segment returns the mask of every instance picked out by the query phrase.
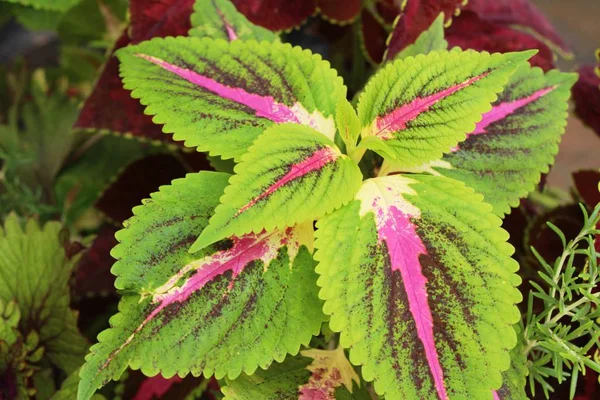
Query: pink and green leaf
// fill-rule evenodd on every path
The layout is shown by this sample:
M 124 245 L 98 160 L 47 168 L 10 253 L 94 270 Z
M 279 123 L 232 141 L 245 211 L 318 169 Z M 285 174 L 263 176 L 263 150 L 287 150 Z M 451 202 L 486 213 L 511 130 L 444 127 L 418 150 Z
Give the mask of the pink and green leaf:
M 119 313 L 111 318 L 111 328 L 101 333 L 82 367 L 78 399 L 87 400 L 97 388 L 120 376 L 126 368 L 139 369 L 148 377 L 160 373 L 166 378 L 188 374 L 235 378 L 242 372 L 251 374 L 259 367 L 266 368 L 275 360 L 281 362 L 287 354 L 297 354 L 301 345 L 307 345 L 313 335 L 319 332 L 323 318 L 315 284 L 314 263 L 306 246 L 305 231 L 297 228 L 232 237 L 191 256 L 186 250 L 206 226 L 230 176 L 221 173 L 201 172 L 173 182 L 172 186 L 164 186 L 141 206 L 135 208 L 134 217 L 125 223 L 126 228 L 116 235 L 120 242 L 111 253 L 118 260 L 111 271 L 118 276 L 114 284 L 124 294 L 119 305 Z
M 575 83 L 576 75 L 552 71 L 545 74 L 539 69 L 524 66 L 513 75 L 491 110 L 483 115 L 482 119 L 468 136 L 467 140 L 461 143 L 442 159 L 433 170 L 440 174 L 462 181 L 484 195 L 485 201 L 492 205 L 496 214 L 502 216 L 519 203 L 519 199 L 527 195 L 539 181 L 542 173 L 547 173 L 558 150 L 558 144 L 566 126 L 567 107 L 571 86 Z
M 334 70 L 317 55 L 281 43 L 226 41 L 194 38 L 169 38 L 154 40 L 120 50 L 121 72 L 126 88 L 132 90 L 132 96 L 147 106 L 146 113 L 154 115 L 154 123 L 164 124 L 163 132 L 174 133 L 173 138 L 191 147 L 227 158 L 239 158 L 262 131 L 271 125 L 288 122 L 309 125 L 331 139 L 335 134 L 334 113 L 338 98 L 345 95 L 345 88 Z
M 403 167 L 412 167 L 429 161 L 438 159 L 465 138 L 466 133 L 472 131 L 483 113 L 488 111 L 510 76 L 531 56 L 531 52 L 500 54 L 479 53 L 472 51 L 452 51 L 448 52 L 436 52 L 391 62 L 371 78 L 359 99 L 358 115 L 362 125 L 362 139 L 360 146 L 373 150 L 387 158 L 400 161 Z
M 469 0 L 465 9 L 473 11 L 483 19 L 487 21 L 499 23 L 529 33 L 544 43 L 565 58 L 572 58 L 573 54 L 569 48 L 544 15 L 535 5 L 531 0 Z
M 362 175 L 357 165 L 352 162 L 348 156 L 342 154 L 332 141 L 310 127 L 296 124 L 284 124 L 271 127 L 260 136 L 235 168 L 236 175 L 232 176 L 227 189 L 208 226 L 189 250 L 194 252 L 229 236 L 273 231 L 316 219 L 350 201 L 360 186 Z
M 222 19 L 218 7 L 201 6 L 205 1 L 196 2 L 196 9 L 201 8 L 203 12 L 192 13 L 193 0 L 156 0 L 148 1 L 136 0 L 130 2 L 131 25 L 123 33 L 115 44 L 115 50 L 155 37 L 185 36 L 189 30 L 192 36 L 222 37 L 225 21 L 231 17 L 235 35 L 245 39 L 255 38 L 259 40 L 267 39 L 266 32 L 249 24 L 224 0 L 215 0 L 215 4 L 223 6 Z M 171 142 L 171 137 L 163 134 L 160 125 L 154 124 L 151 116 L 144 114 L 144 107 L 124 89 L 119 74 L 118 60 L 112 53 L 109 57 L 92 93 L 85 102 L 74 128 L 82 130 L 107 131 L 157 142 Z M 190 22 L 190 15 L 192 15 L 192 26 Z M 211 0 L 206 1 L 211 4 Z
M 440 14 L 444 13 L 444 24 L 449 26 L 454 15 L 458 14 L 466 2 L 465 0 L 404 0 L 402 10 L 399 18 L 395 24 L 393 31 L 388 39 L 388 46 L 386 52 L 386 58 L 389 60 L 394 59 L 396 55 L 408 46 L 414 43 L 421 34 L 428 29 Z
M 460 183 L 448 178 L 414 174 L 384 177 L 366 180 L 354 201 L 319 221 L 316 241 L 320 295 L 325 300 L 324 313 L 331 315 L 330 326 L 335 331 L 341 332 L 340 345 L 350 348 L 350 362 L 361 367 L 363 378 L 374 383 L 376 392 L 389 398 L 488 398 L 492 389 L 501 387 L 501 373 L 509 367 L 508 350 L 517 343 L 512 325 L 520 319 L 516 304 L 522 298 L 515 286 L 521 281 L 515 273 L 519 265 L 510 258 L 513 248 L 505 242 L 509 235 L 500 228 L 501 220 L 492 214 L 491 206 L 481 201 L 482 197 Z
M 366 391 L 354 369 L 345 356 L 343 349 L 340 347 L 336 350 L 324 350 L 310 349 L 302 351 L 295 357 L 288 357 L 282 364 L 274 364 L 266 371 L 257 371 L 254 375 L 250 376 L 243 374 L 234 380 L 226 379 L 226 386 L 221 388 L 226 400 L 252 400 L 256 399 L 267 400 L 293 399 L 304 400 L 327 400 L 344 399 L 367 400 L 371 398 Z
M 197 0 L 194 5 L 194 12 L 191 17 L 192 28 L 189 33 L 190 36 L 202 37 L 219 38 L 230 41 L 239 39 L 244 40 L 253 39 L 259 41 L 274 41 L 278 39 L 277 35 L 269 30 L 253 24 L 244 15 L 239 12 L 230 0 Z

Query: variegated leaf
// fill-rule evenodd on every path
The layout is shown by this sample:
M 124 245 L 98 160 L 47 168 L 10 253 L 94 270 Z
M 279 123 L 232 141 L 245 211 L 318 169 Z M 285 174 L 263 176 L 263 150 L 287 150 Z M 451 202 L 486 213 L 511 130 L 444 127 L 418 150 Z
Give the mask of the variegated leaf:
M 374 178 L 364 182 L 354 201 L 319 221 L 316 242 L 320 291 L 320 297 L 325 300 L 324 311 L 331 316 L 330 325 L 333 330 L 341 332 L 340 344 L 350 348 L 350 362 L 361 367 L 363 379 L 374 382 L 376 393 L 392 399 L 410 399 L 491 398 L 493 389 L 501 388 L 501 372 L 509 368 L 508 350 L 516 344 L 516 336 L 511 325 L 519 320 L 520 314 L 515 304 L 521 300 L 520 292 L 515 287 L 521 280 L 515 273 L 519 265 L 509 257 L 514 249 L 505 242 L 509 235 L 500 228 L 501 219 L 491 213 L 491 206 L 481 201 L 482 197 L 457 181 L 443 177 L 416 174 Z
M 452 51 L 448 52 L 435 52 L 389 63 L 369 81 L 358 102 L 358 115 L 362 125 L 362 140 L 359 146 L 373 150 L 385 157 L 397 160 L 405 167 L 413 167 L 429 161 L 438 159 L 465 138 L 466 133 L 472 131 L 483 113 L 488 111 L 512 73 L 534 53 L 529 52 L 501 54 L 478 53 L 473 51 Z
M 174 133 L 174 140 L 183 140 L 186 146 L 227 158 L 239 158 L 262 131 L 273 124 L 291 122 L 310 126 L 332 139 L 335 133 L 334 114 L 338 98 L 345 96 L 346 89 L 334 70 L 319 56 L 288 44 L 247 41 L 234 41 L 230 43 L 220 40 L 189 38 L 167 38 L 154 40 L 120 50 L 117 55 L 121 61 L 121 74 L 126 88 L 134 91 L 131 95 L 147 106 L 146 113 L 154 115 L 153 121 L 164 125 L 163 132 Z
M 258 233 L 264 230 L 270 232 L 275 229 L 284 229 L 295 224 L 314 220 L 350 201 L 360 186 L 362 177 L 359 168 L 347 156 L 342 154 L 332 141 L 310 127 L 296 124 L 282 124 L 271 127 L 260 136 L 235 168 L 236 175 L 232 176 L 228 187 L 208 226 L 202 233 L 189 251 L 194 252 L 232 235 L 240 235 L 252 232 Z
M 187 374 L 235 378 L 242 372 L 252 374 L 258 367 L 267 368 L 273 360 L 282 361 L 287 354 L 297 354 L 301 344 L 307 345 L 313 335 L 318 333 L 323 319 L 320 302 L 317 297 L 312 257 L 305 244 L 311 245 L 312 226 L 233 237 L 194 255 L 189 254 L 187 249 L 206 225 L 227 183 L 228 174 L 202 172 L 174 181 L 171 186 L 165 186 L 142 206 L 134 208 L 135 216 L 125 223 L 126 228 L 116 235 L 120 242 L 111 253 L 118 260 L 111 271 L 117 276 L 115 286 L 123 292 L 118 314 L 111 318 L 111 328 L 101 333 L 82 367 L 78 399 L 87 400 L 96 389 L 112 379 L 117 379 L 128 366 L 150 376 L 160 373 L 168 379 L 176 374 L 182 377 Z
M 502 216 L 519 203 L 519 199 L 526 196 L 540 180 L 541 173 L 547 173 L 558 151 L 558 144 L 566 126 L 568 100 L 570 96 L 570 89 L 577 79 L 577 75 L 554 70 L 544 74 L 541 69 L 524 66 L 512 76 L 497 101 L 493 103 L 492 110 L 484 114 L 481 121 L 477 123 L 475 130 L 469 133 L 467 139 L 456 147 L 440 161 L 432 163 L 432 171 L 464 182 L 484 196 L 484 200 L 492 205 L 496 214 Z

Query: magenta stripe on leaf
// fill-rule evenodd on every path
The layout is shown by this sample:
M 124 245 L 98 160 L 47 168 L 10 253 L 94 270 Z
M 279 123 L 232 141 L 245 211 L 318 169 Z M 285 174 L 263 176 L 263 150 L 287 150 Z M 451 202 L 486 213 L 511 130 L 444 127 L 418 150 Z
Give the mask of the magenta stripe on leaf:
M 416 326 L 417 334 L 423 345 L 427 362 L 433 378 L 436 390 L 440 399 L 448 399 L 447 391 L 444 382 L 444 375 L 436 347 L 433 329 L 433 319 L 426 288 L 427 279 L 423 273 L 419 256 L 427 254 L 426 248 L 416 231 L 416 226 L 411 220 L 420 216 L 420 211 L 402 198 L 400 194 L 412 189 L 407 188 L 407 181 L 397 176 L 391 176 L 367 181 L 357 196 L 362 201 L 361 214 L 370 211 L 374 212 L 379 243 L 385 242 L 389 256 L 392 270 L 400 272 L 402 280 L 408 299 L 410 311 Z
M 272 260 L 277 257 L 280 249 L 286 245 L 291 264 L 297 253 L 300 245 L 293 228 L 288 228 L 284 231 L 264 232 L 257 234 L 248 234 L 241 237 L 231 237 L 233 244 L 229 249 L 218 251 L 186 265 L 159 288 L 155 289 L 152 298 L 153 309 L 120 347 L 110 355 L 104 364 L 103 369 L 107 366 L 121 350 L 127 346 L 142 329 L 166 308 L 175 303 L 185 303 L 191 295 L 200 290 L 215 278 L 228 272 L 232 273 L 231 287 L 233 286 L 235 277 L 241 273 L 246 266 L 257 260 L 263 261 L 266 269 Z M 187 276 L 189 276 L 181 286 L 174 286 Z
M 211 78 L 202 75 L 194 71 L 171 64 L 155 57 L 144 54 L 137 54 L 135 55 L 153 63 L 204 89 L 208 90 L 223 98 L 242 104 L 256 111 L 256 116 L 266 118 L 277 123 L 282 123 L 289 122 L 302 124 L 303 122 L 307 121 L 309 125 L 318 129 L 318 126 L 312 126 L 316 123 L 301 106 L 297 105 L 290 107 L 284 104 L 278 102 L 271 96 L 262 96 L 250 93 L 241 88 L 231 87 L 222 84 Z
M 492 124 L 510 115 L 519 109 L 535 101 L 553 91 L 557 87 L 555 86 L 550 87 L 539 90 L 532 94 L 526 97 L 510 102 L 501 103 L 493 106 L 492 110 L 485 114 L 483 116 L 482 120 L 476 125 L 476 129 L 472 132 L 468 134 L 468 136 L 486 133 L 486 128 Z
M 258 202 L 266 198 L 283 186 L 290 182 L 301 178 L 314 171 L 320 170 L 326 165 L 336 160 L 339 155 L 339 153 L 330 147 L 324 147 L 314 152 L 313 154 L 299 162 L 291 165 L 290 169 L 286 174 L 271 185 L 263 192 L 241 208 L 236 215 L 238 215 L 252 207 Z
M 217 12 L 223 23 L 229 39 L 231 41 L 237 40 L 239 38 L 238 37 L 233 27 L 227 20 L 224 15 L 218 7 L 215 7 Z
M 375 131 L 373 135 L 385 140 L 394 138 L 394 132 L 406 129 L 408 123 L 414 120 L 422 113 L 427 111 L 438 102 L 481 79 L 487 75 L 487 72 L 469 79 L 461 83 L 443 90 L 437 93 L 423 97 L 418 97 L 408 103 L 401 106 L 383 117 L 378 117 L 375 122 Z

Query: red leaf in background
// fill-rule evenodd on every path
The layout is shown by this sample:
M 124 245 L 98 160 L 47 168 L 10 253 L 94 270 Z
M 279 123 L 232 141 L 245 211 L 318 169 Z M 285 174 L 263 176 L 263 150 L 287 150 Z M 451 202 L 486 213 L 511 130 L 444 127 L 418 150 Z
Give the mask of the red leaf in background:
M 376 64 L 380 63 L 382 61 L 386 46 L 387 31 L 385 29 L 373 15 L 370 10 L 364 9 L 361 15 L 360 27 L 361 31 L 361 41 L 365 55 L 370 62 Z
M 167 154 L 158 154 L 146 157 L 131 164 L 121 173 L 117 179 L 102 195 L 96 203 L 96 207 L 114 222 L 121 223 L 132 216 L 132 208 L 141 204 L 142 200 L 147 198 L 161 186 L 170 184 L 172 180 L 184 177 L 188 171 L 175 156 Z M 210 169 L 208 162 L 204 161 L 205 168 L 199 168 L 194 170 Z M 205 156 L 197 152 L 197 157 L 202 158 Z M 198 168 L 199 162 L 194 168 Z
M 600 172 L 597 170 L 583 170 L 572 173 L 576 191 L 582 201 L 592 210 L 600 201 L 600 193 L 599 189 L 600 177 Z
M 548 44 L 553 46 L 560 50 L 564 55 L 570 55 L 571 51 L 541 11 L 529 0 L 469 0 L 465 9 L 470 10 L 478 14 L 484 20 L 510 26 L 517 26 L 521 28 L 527 28 L 534 31 L 541 39 L 549 42 Z
M 194 391 L 204 383 L 205 384 L 206 379 L 201 377 L 194 377 L 189 375 L 182 379 L 176 375 L 171 378 L 165 378 L 160 375 L 152 377 L 146 377 L 138 370 L 128 370 L 125 379 L 120 382 L 121 388 L 121 398 L 125 399 L 140 400 L 167 399 L 184 399 L 194 394 L 193 398 L 197 398 Z M 202 395 L 201 399 L 215 399 L 209 392 L 213 387 L 212 383 L 213 379 L 207 384 L 207 389 Z
M 526 250 L 533 265 L 539 266 L 539 263 L 529 248 L 534 247 L 547 263 L 553 264 L 556 259 L 561 256 L 563 249 L 560 237 L 546 224 L 550 222 L 557 226 L 563 233 L 567 241 L 574 239 L 580 232 L 584 225 L 583 216 L 581 209 L 577 204 L 563 206 L 559 206 L 544 214 L 540 215 L 532 221 L 526 232 Z M 579 255 L 576 258 L 576 265 L 583 265 L 582 260 Z
M 139 385 L 138 391 L 135 395 L 132 400 L 152 400 L 156 398 L 162 398 L 169 390 L 173 385 L 177 384 L 182 382 L 182 378 L 177 375 L 169 379 L 164 378 L 160 375 L 155 376 L 147 378 Z
M 596 73 L 593 66 L 583 66 L 578 71 L 580 75 L 578 82 L 574 86 L 572 90 L 573 98 L 575 105 L 575 111 L 578 116 L 585 124 L 594 129 L 597 134 L 600 135 L 600 78 Z
M 318 7 L 324 18 L 336 22 L 345 23 L 350 22 L 356 18 L 360 12 L 362 4 L 361 0 L 318 0 Z
M 191 28 L 191 24 L 190 19 L 193 8 L 194 0 L 130 0 L 131 26 L 131 39 L 132 43 L 137 43 L 155 37 L 177 36 L 186 35 Z
M 241 14 L 243 14 L 252 22 L 257 25 L 264 27 L 273 31 L 287 30 L 301 25 L 305 20 L 316 12 L 317 8 L 317 0 L 298 0 L 294 1 L 282 0 L 231 0 Z
M 100 231 L 90 247 L 80 260 L 74 274 L 74 278 L 73 289 L 77 297 L 88 297 L 91 295 L 103 295 L 115 292 L 114 283 L 115 277 L 111 274 L 110 269 L 115 261 L 110 254 L 111 249 L 118 243 L 115 237 L 117 229 L 106 224 Z
M 136 137 L 141 137 L 156 141 L 172 141 L 171 135 L 167 135 L 162 132 L 162 126 L 154 124 L 151 117 L 143 113 L 144 108 L 137 99 L 131 98 L 130 92 L 123 89 L 119 73 L 119 63 L 112 53 L 100 76 L 92 93 L 85 102 L 74 127 L 83 129 L 106 130 L 123 134 L 129 133 Z M 115 50 L 130 44 L 126 31 L 116 43 Z
M 465 0 L 407 0 L 401 14 L 401 16 L 393 30 L 388 47 L 388 52 L 387 59 L 391 59 L 398 53 L 406 47 L 414 42 L 422 32 L 428 29 L 442 11 L 445 16 L 445 22 L 450 21 L 456 12 L 463 4 Z
M 478 15 L 471 11 L 463 11 L 459 17 L 455 18 L 451 26 L 446 29 L 446 39 L 451 47 L 457 46 L 463 49 L 472 49 L 480 51 L 497 52 L 506 53 L 504 52 L 521 51 L 531 49 L 539 49 L 539 52 L 530 61 L 532 65 L 538 66 L 546 71 L 554 67 L 554 55 L 550 48 L 542 42 L 530 35 L 524 32 L 516 30 L 508 26 L 482 19 Z
M 194 0 L 131 0 L 130 4 L 132 40 L 127 36 L 127 29 L 117 41 L 113 50 L 98 80 L 92 93 L 85 102 L 74 128 L 98 130 L 104 130 L 124 134 L 128 133 L 136 137 L 142 137 L 153 141 L 172 142 L 171 135 L 162 134 L 162 126 L 153 124 L 151 117 L 143 113 L 144 108 L 137 99 L 131 98 L 130 92 L 123 89 L 118 69 L 118 60 L 113 55 L 115 50 L 124 47 L 130 43 L 134 43 L 154 37 L 185 35 L 191 26 L 190 19 Z

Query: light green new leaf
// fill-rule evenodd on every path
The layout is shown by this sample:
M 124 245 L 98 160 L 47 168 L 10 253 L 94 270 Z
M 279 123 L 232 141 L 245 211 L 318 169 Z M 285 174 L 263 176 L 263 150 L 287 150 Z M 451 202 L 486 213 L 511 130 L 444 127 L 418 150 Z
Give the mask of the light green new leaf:
M 174 133 L 173 139 L 183 141 L 186 146 L 226 158 L 240 158 L 256 138 L 270 125 L 289 122 L 308 125 L 333 140 L 335 133 L 334 113 L 338 99 L 345 96 L 346 90 L 341 79 L 326 61 L 306 50 L 286 44 L 236 40 L 232 41 L 180 37 L 176 38 L 155 39 L 119 50 L 117 54 L 121 62 L 121 74 L 126 89 L 133 90 L 131 94 L 147 107 L 145 113 L 154 115 L 153 122 L 164 125 L 163 132 Z
M 259 41 L 265 40 L 270 42 L 278 40 L 278 36 L 269 30 L 251 23 L 244 15 L 239 12 L 230 0 L 196 0 L 194 4 L 194 12 L 191 17 L 192 28 L 189 32 L 189 36 L 217 38 L 228 40 L 246 40 L 253 39 Z
M 492 389 L 499 389 L 502 383 L 501 372 L 509 368 L 508 350 L 516 344 L 516 336 L 512 326 L 521 316 L 515 304 L 521 300 L 520 292 L 514 287 L 519 284 L 518 265 L 510 256 L 514 250 L 506 241 L 509 234 L 500 228 L 501 219 L 491 213 L 492 207 L 482 201 L 482 196 L 458 181 L 430 175 L 412 174 L 374 178 L 364 182 L 354 201 L 318 221 L 315 244 L 320 297 L 325 300 L 324 313 L 331 315 L 329 324 L 332 330 L 340 333 L 340 345 L 350 348 L 350 362 L 361 367 L 362 377 L 368 381 L 374 380 L 375 392 L 390 399 L 492 399 Z
M 414 167 L 439 158 L 459 142 L 465 139 L 467 133 L 475 129 L 475 124 L 484 112 L 488 111 L 510 77 L 535 51 L 517 53 L 495 54 L 482 53 L 470 51 L 436 52 L 391 62 L 371 78 L 359 99 L 358 115 L 362 125 L 362 140 L 359 146 L 373 150 L 385 157 L 399 161 L 404 168 Z
M 19 328 L 24 336 L 33 330 L 38 334 L 40 346 L 44 346 L 44 353 L 52 363 L 68 374 L 80 366 L 88 346 L 87 342 L 77 329 L 77 315 L 70 307 L 70 290 L 68 285 L 72 269 L 78 258 L 68 259 L 59 238 L 60 224 L 54 222 L 48 223 L 42 228 L 33 220 L 28 221 L 25 229 L 22 229 L 18 218 L 13 213 L 5 220 L 4 229 L 0 229 L 0 299 L 6 303 L 14 300 L 18 304 L 21 314 Z
M 126 228 L 116 234 L 119 243 L 110 254 L 118 260 L 111 271 L 117 276 L 115 285 L 124 295 L 119 304 L 119 313 L 110 319 L 111 328 L 101 333 L 82 367 L 78 396 L 79 400 L 88 400 L 95 390 L 112 379 L 118 379 L 127 367 L 140 370 L 149 377 L 160 373 L 168 379 L 176 374 L 182 377 L 187 374 L 235 378 L 243 372 L 251 375 L 258 367 L 266 368 L 275 360 L 280 362 L 289 354 L 297 354 L 301 345 L 307 345 L 313 335 L 317 334 L 324 319 L 318 297 L 312 257 L 304 243 L 311 245 L 312 226 L 289 228 L 283 231 L 233 237 L 194 255 L 186 250 L 206 226 L 228 181 L 228 174 L 201 171 L 173 181 L 171 186 L 164 186 L 141 206 L 134 208 L 134 217 L 124 223 Z
M 558 151 L 558 144 L 566 126 L 568 102 L 572 85 L 577 81 L 577 75 L 564 73 L 554 70 L 544 74 L 541 69 L 524 66 L 513 75 L 498 99 L 492 106 L 492 110 L 484 114 L 482 119 L 468 136 L 467 140 L 461 143 L 439 161 L 430 166 L 433 173 L 438 173 L 462 181 L 484 195 L 485 201 L 492 205 L 496 214 L 502 216 L 519 203 L 519 199 L 531 192 L 539 181 L 541 173 L 547 173 Z
M 446 50 L 448 46 L 448 42 L 444 39 L 444 16 L 442 12 L 436 19 L 428 29 L 421 33 L 415 42 L 407 46 L 394 57 L 393 60 L 404 59 L 408 57 L 415 57 L 421 54 L 428 54 L 434 51 Z
M 337 131 L 348 148 L 352 148 L 356 146 L 357 141 L 360 135 L 361 125 L 355 110 L 351 103 L 346 98 L 340 98 L 336 107 L 336 114 L 335 118 Z
M 312 221 L 339 207 L 352 199 L 359 187 L 362 179 L 359 168 L 347 156 L 342 154 L 333 142 L 310 127 L 294 124 L 284 124 L 274 126 L 263 133 L 235 167 L 236 175 L 232 176 L 219 205 L 210 221 L 209 225 L 190 249 L 191 253 L 232 235 L 239 235 L 251 232 L 258 233 L 264 230 L 268 232 L 308 221 Z

